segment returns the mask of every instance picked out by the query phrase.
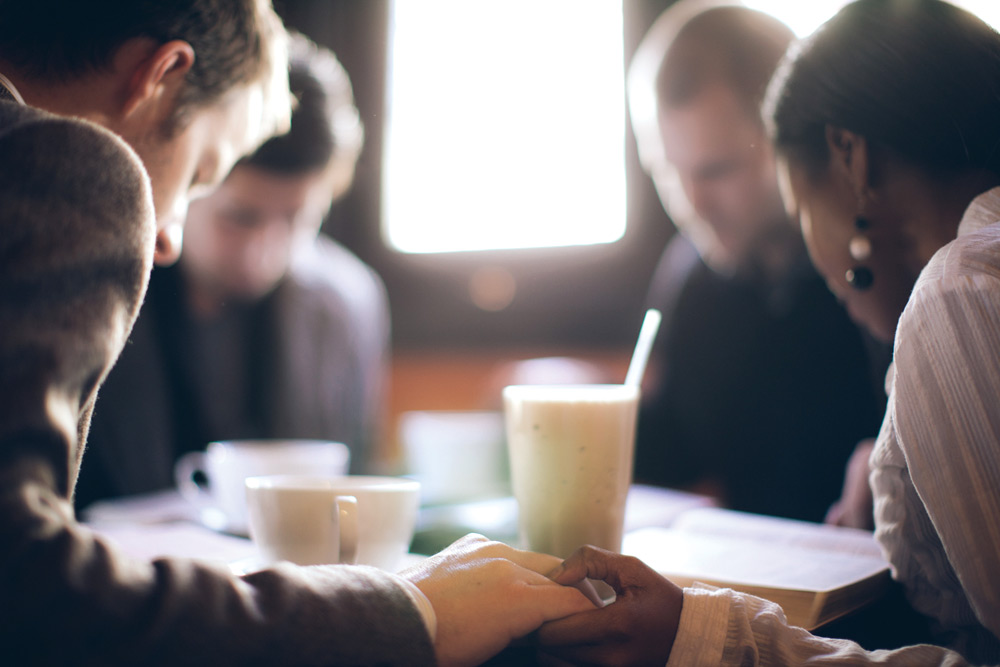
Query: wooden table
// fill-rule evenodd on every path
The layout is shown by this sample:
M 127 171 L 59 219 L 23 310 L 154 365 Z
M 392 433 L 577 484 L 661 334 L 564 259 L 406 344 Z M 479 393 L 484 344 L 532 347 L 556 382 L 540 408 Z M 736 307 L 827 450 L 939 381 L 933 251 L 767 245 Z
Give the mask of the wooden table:
M 251 566 L 255 553 L 253 545 L 246 537 L 217 532 L 203 525 L 198 508 L 192 506 L 174 490 L 96 503 L 84 512 L 85 522 L 94 530 L 114 540 L 127 552 L 139 558 L 170 556 L 205 559 L 233 565 L 235 572 Z M 412 551 L 416 554 L 433 554 L 468 532 L 478 532 L 490 538 L 513 544 L 517 542 L 516 503 L 512 497 L 501 497 L 453 505 L 421 508 Z M 682 512 L 692 508 L 710 506 L 711 500 L 702 496 L 634 484 L 629 497 L 626 513 L 626 531 L 647 527 L 668 525 Z

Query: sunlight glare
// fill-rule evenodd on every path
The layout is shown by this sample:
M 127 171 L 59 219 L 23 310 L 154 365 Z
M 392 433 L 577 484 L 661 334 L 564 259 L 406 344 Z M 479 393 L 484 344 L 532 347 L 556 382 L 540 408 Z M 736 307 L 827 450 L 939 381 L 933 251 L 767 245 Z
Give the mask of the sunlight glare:
M 396 1 L 392 45 L 383 208 L 383 231 L 390 245 L 400 251 L 417 253 L 609 243 L 623 237 L 625 224 L 624 125 L 624 80 L 621 3 L 604 0 L 509 0 L 498 2 L 455 0 Z

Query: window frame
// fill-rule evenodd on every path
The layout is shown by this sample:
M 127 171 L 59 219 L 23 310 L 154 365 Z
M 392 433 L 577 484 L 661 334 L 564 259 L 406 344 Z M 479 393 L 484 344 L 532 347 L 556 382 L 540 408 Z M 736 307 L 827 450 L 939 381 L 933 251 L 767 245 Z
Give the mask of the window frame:
M 323 228 L 380 273 L 388 291 L 393 322 L 393 344 L 398 349 L 478 349 L 497 346 L 524 349 L 631 347 L 641 322 L 649 281 L 661 254 L 674 230 L 638 160 L 629 119 L 625 112 L 626 226 L 624 236 L 615 242 L 600 245 L 422 254 L 403 253 L 388 247 L 381 234 L 381 172 L 384 147 L 389 27 L 392 0 L 334 3 L 305 0 L 275 0 L 275 6 L 287 24 L 335 51 L 351 77 L 367 137 L 352 190 L 333 208 Z M 473 302 L 468 287 L 474 274 L 485 267 L 507 272 L 514 278 L 517 291 L 511 306 L 499 311 L 483 310 Z M 624 68 L 649 25 L 671 2 L 667 0 L 624 0 Z

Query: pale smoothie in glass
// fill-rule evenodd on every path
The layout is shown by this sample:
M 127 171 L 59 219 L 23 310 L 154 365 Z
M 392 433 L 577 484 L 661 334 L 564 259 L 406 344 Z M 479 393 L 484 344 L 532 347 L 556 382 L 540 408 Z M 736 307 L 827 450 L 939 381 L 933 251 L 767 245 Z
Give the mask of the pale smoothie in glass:
M 636 419 L 639 396 L 639 387 L 624 385 L 518 385 L 506 387 L 503 393 L 513 491 L 517 501 L 521 540 L 526 548 L 564 558 L 585 543 L 618 552 L 621 547 L 626 499 L 631 481 Z

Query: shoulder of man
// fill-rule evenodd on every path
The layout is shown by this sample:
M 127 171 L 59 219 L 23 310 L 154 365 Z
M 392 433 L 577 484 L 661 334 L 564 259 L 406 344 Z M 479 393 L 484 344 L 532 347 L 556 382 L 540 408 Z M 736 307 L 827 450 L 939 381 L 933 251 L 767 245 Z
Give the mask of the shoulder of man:
M 122 304 L 133 315 L 144 292 L 155 243 L 155 221 L 148 178 L 136 154 L 116 135 L 91 123 L 8 103 L 0 103 L 0 256 L 0 319 L 8 324 L 0 339 L 12 344 L 20 332 L 26 345 L 41 331 L 86 330 L 114 303 Z
M 52 116 L 48 112 L 19 103 L 12 97 L 0 95 L 0 134 L 1 134 L 23 123 L 30 122 Z M 7 91 L 0 84 L 0 92 Z
M 140 159 L 124 141 L 112 132 L 85 120 L 60 116 L 33 107 L 0 101 L 0 173 L 0 194 L 4 201 L 4 227 L 9 237 L 18 229 L 54 244 L 71 237 L 78 253 L 89 249 L 105 254 L 111 249 L 103 243 L 113 236 L 115 240 L 111 247 L 134 253 L 150 245 L 155 230 L 150 184 Z
M 322 233 L 310 244 L 301 246 L 295 253 L 288 273 L 287 288 L 301 297 L 323 300 L 332 300 L 352 309 L 378 307 L 387 302 L 386 290 L 383 282 L 375 270 L 342 245 Z

